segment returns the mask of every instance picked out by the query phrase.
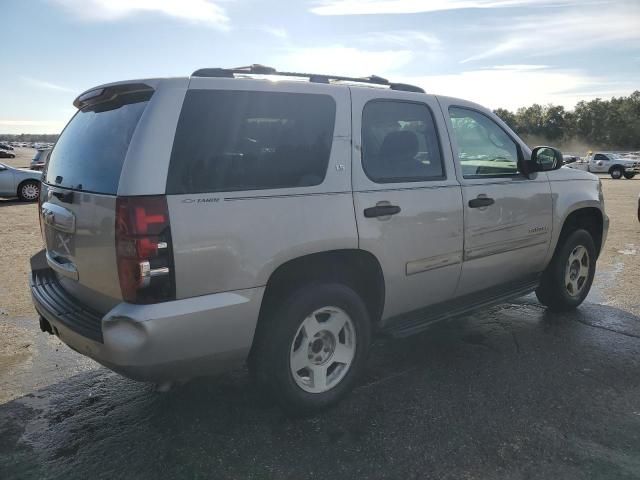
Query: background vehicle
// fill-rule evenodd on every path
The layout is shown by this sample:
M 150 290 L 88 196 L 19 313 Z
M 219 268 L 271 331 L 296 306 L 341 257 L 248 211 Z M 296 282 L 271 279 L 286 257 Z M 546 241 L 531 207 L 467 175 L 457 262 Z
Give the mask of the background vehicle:
M 580 156 L 572 154 L 563 154 L 563 164 L 565 165 L 576 162 L 581 160 Z
M 614 153 L 596 152 L 588 154 L 583 161 L 578 161 L 567 166 L 570 168 L 580 169 L 594 173 L 609 173 L 613 179 L 619 179 L 624 177 L 631 180 L 640 170 L 640 159 L 631 157 L 624 156 Z
M 55 334 L 78 351 L 131 378 L 161 382 L 217 372 L 247 361 L 255 378 L 289 411 L 310 412 L 336 403 L 363 372 L 373 332 L 383 332 L 400 337 L 420 332 L 437 322 L 536 290 L 540 302 L 555 310 L 575 309 L 588 293 L 608 225 L 598 179 L 589 173 L 561 168 L 561 152 L 545 146 L 531 150 L 490 110 L 460 99 L 425 94 L 421 89 L 372 77 L 364 79 L 287 73 L 283 81 L 271 82 L 246 75 L 279 74 L 268 67 L 256 66 L 233 70 L 203 68 L 188 78 L 142 80 L 105 85 L 81 94 L 74 103 L 78 110 L 51 152 L 43 185 L 41 215 L 46 248 L 32 259 L 32 294 L 43 330 Z
M 0 158 L 15 158 L 15 154 L 12 152 L 8 150 L 2 149 L 0 149 Z
M 15 149 L 12 146 L 6 143 L 0 143 L 0 149 L 13 151 Z
M 24 201 L 36 201 L 40 193 L 40 187 L 41 173 L 36 171 L 14 168 L 0 163 L 0 196 L 7 197 L 17 197 Z
M 35 155 L 31 161 L 30 168 L 33 170 L 42 170 L 45 166 L 51 152 L 51 148 L 47 148 L 45 149 L 41 149 L 37 151 Z

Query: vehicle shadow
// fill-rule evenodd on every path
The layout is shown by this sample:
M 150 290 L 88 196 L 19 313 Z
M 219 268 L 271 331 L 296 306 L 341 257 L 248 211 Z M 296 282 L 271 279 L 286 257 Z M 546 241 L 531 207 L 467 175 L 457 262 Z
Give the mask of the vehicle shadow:
M 6 207 L 16 205 L 23 205 L 27 203 L 25 202 L 20 201 L 17 197 L 15 198 L 0 198 L 0 208 L 2 207 Z
M 640 385 L 640 318 L 609 306 L 586 304 L 575 312 L 560 315 L 550 313 L 528 299 L 440 325 L 410 339 L 376 339 L 365 377 L 346 400 L 332 410 L 307 418 L 288 418 L 262 393 L 253 387 L 243 369 L 220 377 L 197 379 L 161 395 L 149 385 L 133 382 L 103 369 L 82 373 L 0 406 L 0 470 L 6 478 L 86 478 L 93 476 L 124 478 L 303 478 L 332 475 L 338 478 L 421 478 L 426 471 L 433 478 L 487 478 L 499 471 L 503 478 L 570 478 L 583 478 L 586 471 L 600 478 L 631 478 L 628 471 L 640 467 L 639 416 L 626 414 L 636 408 Z

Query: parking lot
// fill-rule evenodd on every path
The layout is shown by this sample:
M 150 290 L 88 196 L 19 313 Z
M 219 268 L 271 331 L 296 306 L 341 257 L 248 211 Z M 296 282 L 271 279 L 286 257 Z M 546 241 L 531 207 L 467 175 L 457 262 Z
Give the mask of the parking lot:
M 35 205 L 0 198 L 0 241 L 3 263 L 0 273 L 0 421 L 0 478 L 447 478 L 458 479 L 523 478 L 640 478 L 640 226 L 636 214 L 640 180 L 614 180 L 603 176 L 606 208 L 611 220 L 609 236 L 599 262 L 594 286 L 585 304 L 572 314 L 548 314 L 532 296 L 436 327 L 423 334 L 404 340 L 376 339 L 365 379 L 343 403 L 327 413 L 304 419 L 290 419 L 252 387 L 243 369 L 217 378 L 200 378 L 160 395 L 151 386 L 124 379 L 65 347 L 57 338 L 41 333 L 27 290 L 28 258 L 42 246 Z M 16 149 L 18 156 L 5 163 L 26 167 L 34 152 L 30 149 Z

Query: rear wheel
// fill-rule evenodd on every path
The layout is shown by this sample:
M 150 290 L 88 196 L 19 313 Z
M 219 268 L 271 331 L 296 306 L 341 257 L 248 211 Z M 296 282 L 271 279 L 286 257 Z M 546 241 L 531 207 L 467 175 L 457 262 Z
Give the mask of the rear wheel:
M 610 170 L 610 174 L 613 179 L 619 179 L 622 177 L 624 172 L 622 168 L 620 167 L 614 167 Z
M 269 391 L 286 412 L 299 415 L 312 413 L 334 405 L 350 391 L 365 366 L 370 344 L 371 328 L 367 310 L 361 298 L 348 286 L 340 284 L 316 284 L 301 288 L 282 300 L 260 327 L 254 353 L 251 360 L 251 367 L 261 386 Z
M 634 178 L 636 174 L 633 172 L 625 172 L 624 175 L 625 178 L 628 179 L 632 179 Z
M 18 195 L 20 200 L 26 202 L 30 202 L 37 201 L 40 193 L 40 184 L 35 181 L 26 181 L 21 184 L 18 190 Z
M 536 295 L 539 301 L 553 311 L 565 311 L 573 309 L 580 305 L 588 295 L 593 279 L 595 271 L 596 253 L 594 242 L 590 234 L 585 230 L 579 229 L 568 235 L 562 244 L 558 246 L 550 263 L 542 276 L 540 284 L 536 291 Z

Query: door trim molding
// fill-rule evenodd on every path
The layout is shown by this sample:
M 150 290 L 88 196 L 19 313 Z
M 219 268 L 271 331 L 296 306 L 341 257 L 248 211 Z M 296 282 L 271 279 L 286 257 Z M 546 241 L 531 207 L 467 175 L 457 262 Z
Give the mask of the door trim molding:
M 408 276 L 448 266 L 459 264 L 462 262 L 462 252 L 456 252 L 452 253 L 448 253 L 411 261 L 406 263 L 406 275 Z

